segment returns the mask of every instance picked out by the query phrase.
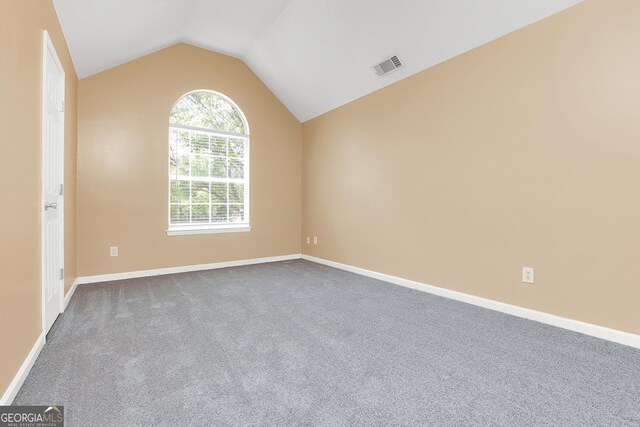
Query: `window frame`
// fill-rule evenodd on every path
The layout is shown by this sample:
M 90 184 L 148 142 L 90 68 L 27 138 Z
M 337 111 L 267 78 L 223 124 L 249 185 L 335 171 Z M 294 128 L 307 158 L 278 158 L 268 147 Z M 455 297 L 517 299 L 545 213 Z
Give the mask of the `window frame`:
M 206 89 L 189 91 L 179 97 L 170 110 L 172 112 L 180 101 L 184 98 L 195 93 L 206 92 L 218 97 L 231 105 L 242 121 L 246 133 L 242 134 L 220 130 L 202 128 L 179 124 L 172 124 L 170 118 L 167 135 L 167 224 L 166 234 L 170 236 L 221 233 L 248 232 L 252 230 L 250 223 L 250 134 L 248 122 L 243 112 L 234 101 L 227 96 L 218 92 Z M 244 188 L 244 223 L 233 223 L 229 222 L 217 224 L 205 223 L 171 224 L 171 185 L 172 179 L 171 172 L 171 149 L 169 137 L 173 129 L 194 132 L 199 132 L 222 136 L 243 138 L 245 142 L 244 161 L 244 176 L 243 180 Z

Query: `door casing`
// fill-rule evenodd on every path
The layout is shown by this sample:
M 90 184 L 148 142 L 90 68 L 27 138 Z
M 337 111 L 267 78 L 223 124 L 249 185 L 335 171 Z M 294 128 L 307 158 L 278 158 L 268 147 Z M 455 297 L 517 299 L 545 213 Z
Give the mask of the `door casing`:
M 45 242 L 45 219 L 46 212 L 44 206 L 47 201 L 45 183 L 45 155 L 46 151 L 44 147 L 45 141 L 47 105 L 46 101 L 48 84 L 47 84 L 48 66 L 53 66 L 58 68 L 61 74 L 60 100 L 61 104 L 61 119 L 59 134 L 56 139 L 56 143 L 59 144 L 58 172 L 60 184 L 64 184 L 64 113 L 65 91 L 65 73 L 55 49 L 47 31 L 44 31 L 43 40 L 42 90 L 41 145 L 41 202 L 40 206 L 41 212 L 41 261 L 40 265 L 41 271 L 41 303 L 42 331 L 46 334 L 51 325 L 47 325 L 46 308 L 46 284 L 45 257 L 46 253 Z M 59 268 L 64 268 L 64 187 L 60 187 L 60 195 L 57 198 L 57 212 L 59 224 L 58 252 Z M 63 311 L 64 303 L 64 277 L 59 282 L 57 316 Z M 53 58 L 53 64 L 49 57 Z

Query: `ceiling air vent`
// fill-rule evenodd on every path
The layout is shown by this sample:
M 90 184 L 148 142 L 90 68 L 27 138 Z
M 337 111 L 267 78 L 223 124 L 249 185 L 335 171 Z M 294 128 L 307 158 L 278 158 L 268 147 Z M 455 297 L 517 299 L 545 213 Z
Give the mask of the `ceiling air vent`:
M 373 67 L 375 71 L 378 76 L 383 76 L 402 67 L 403 65 L 397 56 L 395 55 L 377 64 Z

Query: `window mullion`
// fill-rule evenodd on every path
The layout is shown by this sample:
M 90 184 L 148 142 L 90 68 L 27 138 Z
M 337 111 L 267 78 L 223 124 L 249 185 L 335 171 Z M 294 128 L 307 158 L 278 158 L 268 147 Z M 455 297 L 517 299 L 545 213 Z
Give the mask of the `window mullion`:
M 211 196 L 212 186 L 211 173 L 212 167 L 211 144 L 211 135 L 208 135 L 208 172 L 209 179 L 208 188 L 209 193 L 208 195 L 209 207 L 208 205 L 209 217 L 209 223 L 212 224 L 212 208 L 213 210 Z
M 181 130 L 194 131 L 202 133 L 206 133 L 214 135 L 223 136 L 228 136 L 242 138 L 248 138 L 249 136 L 248 134 L 238 133 L 221 130 L 217 130 L 204 128 L 185 125 L 175 124 L 170 124 L 170 128 L 180 129 Z
M 230 203 L 230 182 L 228 182 L 226 186 L 227 191 L 226 206 L 226 222 L 229 223 L 230 221 L 229 217 Z M 225 145 L 226 147 L 226 157 L 225 161 L 226 165 L 226 175 L 227 179 L 231 179 L 229 177 L 229 139 L 227 136 Z
M 193 160 L 193 149 L 192 145 L 193 141 L 193 133 L 189 130 L 189 223 L 192 224 L 192 211 L 193 207 L 192 188 L 193 182 L 192 178 L 193 178 L 192 172 Z

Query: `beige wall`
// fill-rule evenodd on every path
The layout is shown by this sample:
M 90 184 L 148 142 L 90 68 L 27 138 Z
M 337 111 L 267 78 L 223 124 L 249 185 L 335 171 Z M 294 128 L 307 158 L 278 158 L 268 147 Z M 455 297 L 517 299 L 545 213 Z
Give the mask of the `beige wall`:
M 640 55 L 640 4 L 634 0 L 590 1 L 300 125 L 286 109 L 240 60 L 180 44 L 78 82 L 50 0 L 0 1 L 0 46 L 5 59 L 0 70 L 0 123 L 4 164 L 0 171 L 0 194 L 9 208 L 1 209 L 0 275 L 0 391 L 5 390 L 40 334 L 40 111 L 43 28 L 49 32 L 66 72 L 65 159 L 65 246 L 66 292 L 76 276 L 76 128 L 78 132 L 78 273 L 90 275 L 297 253 L 302 245 L 305 253 L 539 310 L 640 334 L 640 262 L 640 198 L 636 197 L 640 174 Z M 181 94 L 201 87 L 228 94 L 245 112 L 251 128 L 251 233 L 167 237 L 167 123 L 170 107 Z M 522 265 L 536 267 L 536 285 L 520 283 Z M 109 258 L 108 247 L 120 246 L 120 257 Z M 305 236 L 319 236 L 319 245 L 306 245 Z
M 179 44 L 83 80 L 79 82 L 78 213 L 78 272 L 82 276 L 300 253 L 301 213 L 301 125 L 242 61 L 184 44 Z M 235 101 L 246 115 L 251 131 L 251 171 L 250 180 L 251 232 L 186 236 L 167 236 L 168 160 L 168 121 L 171 108 L 180 96 L 195 89 L 208 89 L 223 93 Z M 109 246 L 119 246 L 119 257 L 109 257 Z
M 0 128 L 2 132 L 0 146 L 3 162 L 0 171 L 0 195 L 3 207 L 0 211 L 1 236 L 0 241 L 0 353 L 0 394 L 2 394 L 16 374 L 41 332 L 40 229 L 41 201 L 41 133 L 42 48 L 43 30 L 48 31 L 66 73 L 65 152 L 65 269 L 66 273 L 65 292 L 69 289 L 76 276 L 75 229 L 76 121 L 77 78 L 53 6 L 49 0 L 32 0 L 16 1 L 0 0 L 0 51 L 3 57 L 0 73 Z
M 303 244 L 304 253 L 550 313 L 640 334 L 640 85 L 640 2 L 633 0 L 592 0 L 325 114 L 303 124 L 303 237 L 318 235 L 318 246 Z M 536 284 L 521 284 L 521 266 L 535 266 Z

